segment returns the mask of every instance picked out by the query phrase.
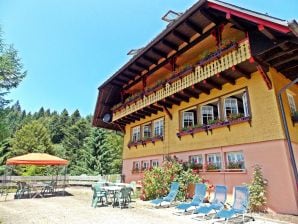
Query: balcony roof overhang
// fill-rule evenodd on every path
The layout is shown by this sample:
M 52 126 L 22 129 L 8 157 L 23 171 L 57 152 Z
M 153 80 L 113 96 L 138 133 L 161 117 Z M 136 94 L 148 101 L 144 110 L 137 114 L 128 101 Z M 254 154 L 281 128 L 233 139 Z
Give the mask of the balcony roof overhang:
M 148 76 L 166 64 L 174 57 L 182 54 L 193 46 L 198 43 L 211 34 L 212 29 L 222 24 L 231 23 L 234 28 L 248 32 L 252 48 L 252 55 L 262 64 L 275 67 L 290 79 L 294 78 L 298 71 L 297 62 L 298 32 L 297 34 L 298 26 L 296 21 L 289 23 L 285 21 L 219 1 L 215 0 L 201 0 L 195 4 L 183 14 L 175 21 L 169 24 L 165 30 L 164 30 L 136 55 L 130 60 L 105 82 L 99 88 L 99 92 L 93 120 L 93 125 L 116 130 L 122 129 L 118 124 L 105 123 L 101 120 L 105 113 L 111 113 L 111 107 L 120 101 L 120 93 L 121 89 L 126 89 L 130 87 L 141 80 L 144 76 Z M 258 38 L 262 37 L 268 45 L 260 47 Z M 272 56 L 271 60 L 266 59 L 268 55 Z M 233 80 L 225 80 L 229 82 L 233 82 Z

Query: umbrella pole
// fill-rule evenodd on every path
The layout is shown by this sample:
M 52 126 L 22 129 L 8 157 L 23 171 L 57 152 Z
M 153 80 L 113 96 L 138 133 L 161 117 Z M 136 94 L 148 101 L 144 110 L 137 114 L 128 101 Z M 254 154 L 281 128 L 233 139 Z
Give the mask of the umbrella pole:
M 64 169 L 64 173 L 63 186 L 63 196 L 65 196 L 65 189 L 66 185 L 65 187 L 66 183 L 66 178 L 67 170 L 67 166 L 65 166 Z

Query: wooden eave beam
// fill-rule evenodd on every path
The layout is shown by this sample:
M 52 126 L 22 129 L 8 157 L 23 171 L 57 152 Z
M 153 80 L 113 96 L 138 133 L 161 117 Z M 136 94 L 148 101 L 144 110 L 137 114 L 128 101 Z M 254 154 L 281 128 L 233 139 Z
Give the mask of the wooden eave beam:
M 123 71 L 122 75 L 130 79 L 130 80 L 134 80 L 135 76 L 128 74 L 124 72 Z
M 149 108 L 150 108 L 157 111 L 163 112 L 163 108 L 155 105 L 150 105 Z
M 216 29 L 220 26 L 226 24 L 225 20 L 224 22 L 221 23 L 211 28 L 207 31 L 201 35 L 197 37 L 188 44 L 180 48 L 179 51 L 168 57 L 168 54 L 156 48 L 155 47 L 151 48 L 151 51 L 161 57 L 166 59 L 161 62 L 156 66 L 146 73 L 145 75 L 149 75 L 148 76 L 155 72 L 162 67 L 169 63 L 169 60 L 182 54 L 194 46 L 198 43 L 206 38 Z M 140 77 L 138 78 L 137 78 L 126 86 L 123 88 L 127 89 L 134 85 L 136 83 L 140 81 L 141 77 Z M 159 55 L 162 54 L 164 55 Z
M 139 111 L 137 111 L 132 114 L 132 115 L 143 119 L 147 116 Z
M 277 58 L 290 54 L 294 54 L 295 52 L 296 51 L 298 51 L 298 48 L 295 48 L 288 51 L 283 51 L 275 54 L 270 57 L 265 58 L 264 60 L 269 63 L 271 61 L 275 59 L 279 59 Z M 298 52 L 296 52 L 297 53 L 298 53 Z
M 181 101 L 181 100 L 177 98 L 173 95 L 168 97 L 167 97 L 162 101 L 166 102 L 170 102 L 171 104 L 180 105 Z
M 173 50 L 178 51 L 179 47 L 179 45 L 177 45 L 172 42 L 165 39 L 161 41 L 163 42 L 162 43 Z
M 236 18 L 232 16 L 230 12 L 227 12 L 226 15 L 226 19 L 235 26 L 239 29 L 242 30 L 246 30 L 237 20 Z
M 123 83 L 126 83 L 130 81 L 130 79 L 124 76 L 119 76 L 115 77 L 115 80 Z
M 112 83 L 111 84 L 114 86 L 118 86 L 116 87 L 122 88 L 123 86 L 123 84 L 120 84 L 116 82 L 118 81 L 114 80 L 110 82 Z
M 206 12 L 205 9 L 200 9 L 202 10 L 199 10 L 202 15 L 208 20 L 211 22 L 213 22 L 215 24 L 219 24 L 220 22 L 218 18 L 212 15 L 211 14 L 211 13 Z
M 167 58 L 168 54 L 158 49 L 153 47 L 152 49 L 152 53 L 153 52 L 159 56 L 163 58 Z
M 135 121 L 133 120 L 135 119 L 132 119 L 128 117 L 124 117 L 119 120 L 122 121 L 128 124 Z
M 283 68 L 284 69 L 280 69 L 280 71 L 283 71 L 281 72 L 286 71 L 296 68 L 297 66 L 298 68 L 298 64 L 295 64 L 295 65 Z
M 182 101 L 189 102 L 189 97 L 186 96 L 181 93 L 176 93 L 173 95 L 176 99 L 177 98 Z
M 216 82 L 210 79 L 206 79 L 208 80 L 204 80 L 203 83 L 205 83 L 213 87 L 214 88 L 219 89 L 217 90 L 222 90 L 222 86 Z
M 282 65 L 283 64 L 284 64 L 293 60 L 297 60 L 298 59 L 298 55 L 297 55 L 293 57 L 288 57 L 285 59 L 273 64 L 274 67 L 278 67 Z
M 196 32 L 201 35 L 203 31 L 203 29 L 199 26 L 189 19 L 185 22 L 186 24 L 186 25 Z
M 268 38 L 273 41 L 276 41 L 276 37 L 266 28 L 262 25 L 258 25 L 258 30 L 264 35 Z
M 137 71 L 137 70 L 132 68 L 128 68 L 127 70 L 135 74 L 138 74 L 139 76 L 140 72 L 141 71 Z
M 152 115 L 148 112 L 141 110 L 140 110 L 135 113 L 143 116 L 148 116 Z
M 138 62 L 134 62 L 136 63 L 134 64 L 142 69 L 149 71 L 147 70 L 149 70 L 148 66 L 144 65 L 145 64 Z
M 198 99 L 199 98 L 199 94 L 194 91 L 190 88 L 186 89 L 185 89 L 181 92 L 184 92 L 182 93 L 188 96 L 188 97 L 192 97 Z
M 128 114 L 130 115 L 127 115 L 127 118 L 131 119 L 135 121 L 135 120 L 140 121 L 140 118 L 132 114 Z
M 210 90 L 207 88 L 199 84 L 196 84 L 195 83 L 194 88 L 199 90 L 204 93 L 208 95 L 210 94 Z
M 168 109 L 168 108 L 164 106 L 164 109 L 166 113 L 170 119 L 171 121 L 172 119 L 172 115 Z
M 235 85 L 236 83 L 235 79 L 232 78 L 227 76 L 227 75 L 222 72 L 216 76 L 222 79 L 226 82 L 231 83 L 229 84 Z
M 158 63 L 158 60 L 155 59 L 149 56 L 145 55 L 141 56 L 143 57 L 143 59 L 155 65 L 159 64 Z
M 240 74 L 248 79 L 252 78 L 251 77 L 251 74 L 248 72 L 242 69 L 238 66 L 232 66 L 232 71 L 238 72 Z
M 148 107 L 145 108 L 141 111 L 146 111 L 147 112 L 148 110 L 148 113 L 153 114 L 151 113 L 156 114 L 157 114 L 158 111 Z
M 162 100 L 160 101 L 158 101 L 157 104 L 163 107 L 164 107 L 164 106 L 168 108 L 172 108 L 172 103 L 166 102 Z
M 171 33 L 173 33 L 173 35 L 182 41 L 188 43 L 190 42 L 190 37 L 189 37 L 177 30 L 175 30 Z

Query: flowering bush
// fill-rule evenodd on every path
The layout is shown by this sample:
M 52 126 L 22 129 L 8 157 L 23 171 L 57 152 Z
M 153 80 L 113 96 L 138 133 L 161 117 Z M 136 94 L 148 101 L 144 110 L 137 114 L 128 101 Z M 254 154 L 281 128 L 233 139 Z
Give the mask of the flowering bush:
M 147 200 L 153 199 L 164 196 L 169 193 L 171 182 L 175 181 L 179 182 L 180 187 L 178 195 L 177 194 L 178 199 L 185 199 L 187 192 L 188 184 L 201 182 L 201 178 L 197 175 L 193 173 L 191 169 L 184 170 L 181 162 L 174 158 L 174 159 L 167 160 L 163 163 L 161 167 L 154 167 L 150 170 L 145 171 L 143 180 L 142 185 L 143 183 L 143 190 L 141 198 Z
M 251 211 L 258 212 L 263 211 L 265 210 L 266 200 L 266 191 L 267 181 L 264 179 L 261 168 L 258 164 L 254 168 L 253 179 L 250 185 L 248 185 L 248 186 L 250 193 L 249 202 Z

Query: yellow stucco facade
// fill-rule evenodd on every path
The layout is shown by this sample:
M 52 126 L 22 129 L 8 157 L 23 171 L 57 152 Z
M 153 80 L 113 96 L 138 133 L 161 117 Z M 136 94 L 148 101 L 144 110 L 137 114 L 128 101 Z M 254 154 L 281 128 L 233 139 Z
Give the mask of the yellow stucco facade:
M 273 84 L 273 88 L 269 90 L 261 74 L 258 71 L 252 74 L 251 79 L 241 78 L 236 80 L 236 85 L 227 84 L 223 85 L 222 90 L 213 89 L 209 95 L 202 93 L 198 99 L 192 98 L 188 103 L 182 102 L 179 106 L 175 105 L 169 110 L 172 115 L 172 120 L 165 112 L 160 112 L 156 115 L 151 116 L 126 126 L 126 133 L 124 139 L 123 159 L 127 159 L 158 155 L 163 155 L 177 153 L 187 151 L 204 149 L 234 145 L 246 144 L 260 142 L 275 140 L 286 139 L 283 131 L 277 98 L 277 91 L 289 82 L 282 74 L 277 73 L 275 69 L 271 68 L 267 73 Z M 230 128 L 224 127 L 217 128 L 207 134 L 206 132 L 198 132 L 193 135 L 188 135 L 182 136 L 180 140 L 176 134 L 179 130 L 180 124 L 180 111 L 189 107 L 202 104 L 216 98 L 224 97 L 228 94 L 245 88 L 248 90 L 250 108 L 251 112 L 251 124 L 247 122 L 231 125 Z M 129 147 L 127 146 L 131 138 L 131 131 L 133 127 L 152 121 L 164 116 L 164 137 L 163 141 L 156 141 L 154 144 L 150 142 L 145 145 L 140 145 Z M 289 128 L 293 142 L 298 142 L 298 125 L 293 125 L 291 119 L 288 101 L 285 93 L 283 97 L 285 106 Z M 289 90 L 298 95 L 298 88 L 295 86 Z

